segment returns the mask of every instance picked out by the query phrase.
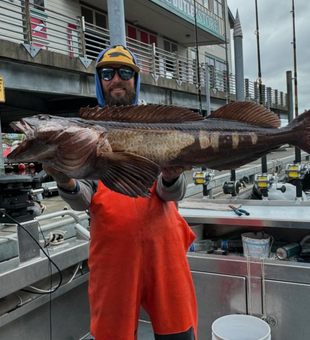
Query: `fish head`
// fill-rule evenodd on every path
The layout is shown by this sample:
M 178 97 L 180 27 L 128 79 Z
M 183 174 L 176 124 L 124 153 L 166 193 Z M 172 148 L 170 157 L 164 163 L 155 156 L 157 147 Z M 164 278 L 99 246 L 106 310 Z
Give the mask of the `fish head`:
M 33 116 L 20 119 L 22 120 L 11 122 L 10 125 L 14 130 L 25 134 L 26 138 L 28 141 L 39 138 L 43 139 L 50 136 L 54 133 L 63 130 L 65 119 L 60 118 L 44 114 L 42 114 Z
M 35 115 L 37 116 L 25 117 L 18 121 L 15 121 L 10 124 L 14 131 L 25 134 L 25 139 L 13 150 L 11 154 L 8 155 L 8 159 L 11 161 L 25 162 L 32 161 L 40 155 L 51 149 L 52 145 L 50 142 L 55 136 L 59 131 L 63 130 L 63 126 L 61 126 L 61 119 L 55 119 L 48 115 Z
M 68 173 L 75 170 L 81 166 L 93 151 L 103 131 L 93 126 L 80 123 L 73 119 L 52 116 L 44 114 L 23 118 L 18 121 L 13 122 L 9 125 L 16 131 L 24 133 L 26 137 L 13 152 L 7 156 L 10 161 L 23 162 L 39 162 L 54 167 L 54 168 Z

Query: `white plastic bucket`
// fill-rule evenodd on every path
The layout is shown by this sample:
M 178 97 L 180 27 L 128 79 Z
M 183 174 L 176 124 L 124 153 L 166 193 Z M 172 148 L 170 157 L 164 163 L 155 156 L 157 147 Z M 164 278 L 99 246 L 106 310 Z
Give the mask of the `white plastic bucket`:
M 212 340 L 271 340 L 271 331 L 269 325 L 264 321 L 257 317 L 246 315 L 228 315 L 219 318 L 213 322 L 212 327 Z
M 249 254 L 251 258 L 258 259 L 263 258 L 267 259 L 269 255 L 270 249 L 270 243 L 271 237 L 267 234 L 263 232 L 259 232 L 255 233 L 254 232 L 250 232 L 242 234 L 243 252 L 243 253 L 246 258 Z

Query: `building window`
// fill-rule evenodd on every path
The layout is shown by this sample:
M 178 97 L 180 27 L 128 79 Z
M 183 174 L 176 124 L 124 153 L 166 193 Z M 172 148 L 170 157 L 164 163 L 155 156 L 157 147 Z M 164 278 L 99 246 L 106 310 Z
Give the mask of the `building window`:
M 30 0 L 30 3 L 34 4 L 36 6 L 40 6 L 44 7 L 44 0 Z
M 190 59 L 195 61 L 196 59 L 196 49 L 191 49 L 190 52 Z
M 106 48 L 109 44 L 109 36 L 107 30 L 107 24 L 106 15 L 102 13 L 83 6 L 81 6 L 81 13 L 85 20 L 86 31 L 85 32 L 86 55 L 92 58 L 96 58 L 101 51 Z
M 89 23 L 94 25 L 98 27 L 106 29 L 107 28 L 107 24 L 106 17 L 105 15 L 101 13 L 88 8 L 82 6 L 81 8 L 82 16 L 84 16 L 86 24 L 87 23 Z
M 226 71 L 227 67 L 226 66 L 226 62 L 224 61 L 219 60 L 206 55 L 205 57 L 205 61 L 209 66 L 213 66 L 214 67 L 219 71 Z
M 226 64 L 225 62 L 217 61 L 216 59 L 215 64 L 215 68 L 219 70 L 220 71 L 226 71 Z
M 137 28 L 137 27 L 129 25 L 127 25 L 127 35 L 129 38 L 137 40 L 142 42 L 146 44 L 152 44 L 154 43 L 156 47 L 157 45 L 157 36 Z
M 206 56 L 205 60 L 206 64 L 209 64 L 207 65 L 211 66 L 215 67 L 215 59 L 211 58 Z
M 127 36 L 132 39 L 137 40 L 137 28 L 133 26 L 128 25 L 127 28 Z
M 164 40 L 164 50 L 168 51 L 169 52 L 174 53 L 178 51 L 178 47 L 177 44 L 171 42 L 167 40 Z
M 221 18 L 223 18 L 223 7 L 222 0 L 213 0 L 213 8 L 214 14 Z
M 86 22 L 88 23 L 93 24 L 93 14 L 92 10 L 84 7 L 81 7 L 82 16 L 84 17 L 85 21 Z
M 103 28 L 107 28 L 106 21 L 106 16 L 98 12 L 95 12 L 95 22 L 96 26 Z
M 155 43 L 155 47 L 157 44 L 157 37 L 154 35 L 142 30 L 140 30 L 140 41 L 144 43 L 149 44 Z
M 177 73 L 175 62 L 175 58 L 171 53 L 176 53 L 178 52 L 178 48 L 177 44 L 167 40 L 164 40 L 164 50 L 170 53 L 164 56 L 163 62 L 164 62 L 165 75 L 164 76 L 169 79 L 172 79 L 176 77 L 176 71 Z
M 210 81 L 210 86 L 211 88 L 215 88 L 220 91 L 225 91 L 226 88 L 227 76 L 226 72 L 227 68 L 226 62 L 222 60 L 220 60 L 209 55 L 206 55 L 205 58 L 206 65 L 207 63 L 209 67 Z
M 30 3 L 33 4 L 33 7 L 31 8 L 39 10 L 42 12 L 46 11 L 45 10 L 44 5 L 44 0 L 30 0 Z
M 209 1 L 211 0 L 196 0 L 197 2 L 198 3 L 205 7 L 205 8 L 209 9 L 210 8 L 209 5 Z
M 157 36 L 143 30 L 134 26 L 127 25 L 127 44 L 129 48 L 132 52 L 136 54 L 137 60 L 141 70 L 141 72 L 145 73 L 149 73 L 152 67 L 151 62 L 149 58 L 149 54 L 148 46 L 143 45 L 145 44 L 149 45 L 154 43 L 157 47 Z M 132 41 L 132 39 L 135 40 L 136 41 Z M 140 45 L 140 48 L 137 47 Z M 141 42 L 140 44 L 137 42 Z

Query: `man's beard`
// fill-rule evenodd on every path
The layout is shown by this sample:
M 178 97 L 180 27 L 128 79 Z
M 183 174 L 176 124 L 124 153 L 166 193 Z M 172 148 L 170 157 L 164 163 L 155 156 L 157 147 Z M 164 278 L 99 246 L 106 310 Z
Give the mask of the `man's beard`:
M 134 104 L 136 97 L 136 93 L 134 89 L 128 88 L 126 87 L 125 95 L 119 94 L 117 94 L 114 96 L 111 95 L 109 90 L 107 90 L 103 89 L 104 98 L 105 102 L 105 105 L 111 106 L 132 105 Z

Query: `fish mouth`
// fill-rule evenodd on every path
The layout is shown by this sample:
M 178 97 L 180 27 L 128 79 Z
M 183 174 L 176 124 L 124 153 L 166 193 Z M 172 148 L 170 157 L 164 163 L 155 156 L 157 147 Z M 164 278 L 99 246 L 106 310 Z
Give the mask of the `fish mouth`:
M 21 121 L 15 121 L 11 123 L 10 124 L 14 131 L 23 133 L 25 134 L 27 138 L 31 138 L 33 135 L 33 128 L 23 119 L 19 120 Z
M 26 152 L 29 148 L 29 144 L 34 140 L 34 131 L 32 127 L 23 119 L 19 120 L 21 121 L 17 121 L 10 123 L 10 125 L 15 132 L 25 133 L 26 139 L 21 142 L 7 157 L 9 160 L 14 161 L 25 161 L 24 156 L 25 150 Z

